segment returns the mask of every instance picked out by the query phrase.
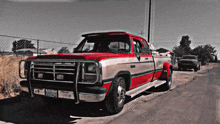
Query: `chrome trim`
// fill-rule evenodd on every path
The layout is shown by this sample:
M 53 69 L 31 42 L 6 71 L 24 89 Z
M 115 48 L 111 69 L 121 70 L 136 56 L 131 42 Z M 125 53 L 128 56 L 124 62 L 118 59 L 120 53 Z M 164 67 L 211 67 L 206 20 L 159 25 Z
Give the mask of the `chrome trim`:
M 55 64 L 53 64 L 53 80 L 57 80 L 56 79 L 55 75 L 56 77 L 55 73 L 56 75 L 55 68 Z
M 77 62 L 77 70 L 75 80 L 75 87 L 73 91 L 74 91 L 75 103 L 75 104 L 79 104 L 79 97 L 78 86 L 77 88 L 78 84 L 79 71 L 80 67 L 80 62 Z
M 59 68 L 55 68 L 55 70 L 67 70 L 71 71 L 72 70 L 76 70 L 74 69 L 65 69 Z
M 19 63 L 19 77 L 22 79 L 26 79 L 28 77 L 22 77 L 21 74 L 21 64 L 22 62 L 26 62 L 26 60 L 21 60 Z M 25 73 L 26 69 L 25 71 L 25 66 L 24 68 L 24 73 Z M 25 74 L 24 74 L 24 75 L 25 75 Z
M 73 81 L 67 81 L 55 80 L 51 80 L 39 79 L 35 79 L 37 78 L 31 80 L 43 81 L 50 82 L 54 82 L 67 83 L 73 83 Z
M 32 89 L 31 82 L 31 71 L 33 68 L 34 67 L 33 62 L 31 62 L 30 67 L 28 71 L 28 73 L 27 80 L 29 85 L 28 88 L 30 92 L 31 97 L 33 97 L 33 91 L 30 89 Z M 33 72 L 34 72 L 34 71 L 33 70 Z
M 85 76 L 86 75 L 96 75 L 96 80 L 93 82 L 86 82 L 82 81 L 78 83 L 83 84 L 94 84 L 99 81 L 99 78 L 101 78 L 100 73 L 100 69 L 98 63 L 94 62 L 87 62 L 90 63 L 94 63 L 96 66 L 96 73 L 87 73 L 81 74 Z M 84 63 L 85 63 L 85 62 L 84 61 Z M 84 78 L 84 77 L 83 76 L 83 78 Z
M 54 69 L 48 68 L 42 68 L 36 67 L 33 69 L 43 69 L 48 70 L 52 70 Z M 35 63 L 35 65 L 36 65 L 36 64 Z
M 29 66 L 33 66 L 32 68 L 33 70 L 32 77 L 35 78 L 34 72 L 35 74 L 35 72 L 33 62 L 30 63 L 33 63 Z
M 101 94 L 97 94 L 87 93 L 81 93 L 79 94 L 80 100 L 88 102 L 100 102 L 104 100 L 105 98 L 105 93 Z
M 86 79 L 84 77 L 85 71 L 84 66 L 85 68 L 85 63 L 82 63 L 82 80 Z
M 58 98 L 72 99 L 74 100 L 75 96 L 74 98 L 74 93 L 72 91 L 68 91 L 58 90 Z
M 93 75 L 93 76 L 97 74 L 91 73 L 84 73 L 84 75 Z
M 79 99 L 80 101 L 91 102 L 100 102 L 104 100 L 105 98 L 105 93 L 101 94 L 86 93 L 82 92 L 80 93 L 79 94 Z M 73 99 L 75 99 L 74 95 L 75 94 L 71 91 L 58 90 L 58 98 L 71 99 L 75 100 Z M 36 92 L 33 94 L 41 95 L 45 96 L 45 88 L 33 88 L 33 90 L 38 90 L 40 91 L 36 93 Z M 29 92 L 27 87 L 25 87 L 21 86 L 21 90 L 27 92 Z
M 61 74 L 74 75 L 76 73 L 71 73 L 59 72 L 49 72 L 39 71 L 35 71 L 33 72 L 40 73 L 44 73 L 53 74 L 54 77 L 56 76 L 54 74 Z
M 56 74 L 60 74 L 73 75 L 73 76 L 77 74 L 75 73 L 70 72 L 70 73 L 64 71 L 75 71 L 76 69 L 76 63 L 79 63 L 83 65 L 86 63 L 94 63 L 96 66 L 96 73 L 85 73 L 85 71 L 82 67 L 82 79 L 84 79 L 84 76 L 87 75 L 96 75 L 96 80 L 93 82 L 88 82 L 90 81 L 84 82 L 83 80 L 78 82 L 80 84 L 94 84 L 100 80 L 101 76 L 100 77 L 100 72 L 99 63 L 98 63 L 94 61 L 89 61 L 77 60 L 59 59 L 53 60 L 42 59 L 38 60 L 35 60 L 33 61 L 35 66 L 33 70 L 33 76 L 32 80 L 44 81 L 51 82 L 49 81 L 53 82 L 70 83 L 74 83 L 70 81 L 68 81 L 56 80 Z M 53 74 L 53 80 L 41 79 L 37 79 L 34 77 L 35 73 L 46 73 Z M 70 69 L 66 68 L 57 68 L 57 66 L 67 66 L 75 67 Z M 46 67 L 35 67 L 39 65 L 40 66 L 48 66 Z M 40 69 L 44 70 L 48 70 L 49 71 L 41 71 Z M 52 71 L 54 72 L 49 72 L 50 69 Z M 39 71 L 37 70 L 38 68 L 39 70 Z M 58 71 L 61 70 L 61 72 Z M 36 69 L 37 71 L 34 70 Z

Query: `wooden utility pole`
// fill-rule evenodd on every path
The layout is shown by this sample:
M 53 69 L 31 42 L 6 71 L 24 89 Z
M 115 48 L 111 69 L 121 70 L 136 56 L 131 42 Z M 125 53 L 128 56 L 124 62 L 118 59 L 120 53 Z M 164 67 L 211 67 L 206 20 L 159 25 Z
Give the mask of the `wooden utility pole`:
M 148 42 L 150 42 L 150 29 L 151 15 L 151 0 L 149 0 L 149 12 L 148 25 Z

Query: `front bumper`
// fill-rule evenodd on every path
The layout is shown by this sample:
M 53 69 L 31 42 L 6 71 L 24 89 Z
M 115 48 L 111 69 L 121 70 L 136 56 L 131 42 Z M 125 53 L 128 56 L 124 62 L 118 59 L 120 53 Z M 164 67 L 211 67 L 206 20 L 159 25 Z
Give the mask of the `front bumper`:
M 73 89 L 68 87 L 64 88 L 66 87 L 54 88 L 56 87 L 43 87 L 40 85 L 32 85 L 32 89 L 31 89 L 33 94 L 35 95 L 39 95 L 49 97 L 65 99 L 70 99 L 75 100 L 74 95 Z M 103 87 L 99 86 L 94 86 L 92 87 L 80 87 L 79 90 L 79 99 L 80 101 L 89 102 L 100 102 L 104 100 L 107 89 Z M 29 84 L 25 81 L 22 81 L 20 82 L 21 86 L 21 90 L 25 92 L 29 92 L 28 85 Z

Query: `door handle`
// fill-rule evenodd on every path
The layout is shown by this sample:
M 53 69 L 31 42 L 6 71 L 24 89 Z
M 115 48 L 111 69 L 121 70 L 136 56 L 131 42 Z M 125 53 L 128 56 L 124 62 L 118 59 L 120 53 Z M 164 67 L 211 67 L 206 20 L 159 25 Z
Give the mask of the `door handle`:
M 135 65 L 132 65 L 129 67 L 134 68 L 135 68 Z

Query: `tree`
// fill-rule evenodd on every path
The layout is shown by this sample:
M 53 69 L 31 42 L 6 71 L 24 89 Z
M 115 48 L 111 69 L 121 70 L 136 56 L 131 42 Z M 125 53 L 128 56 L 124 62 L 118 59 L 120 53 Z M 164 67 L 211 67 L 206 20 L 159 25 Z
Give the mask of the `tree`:
M 36 48 L 33 46 L 35 45 L 31 43 L 31 41 L 24 39 L 22 39 L 18 41 L 14 41 L 12 44 L 13 48 L 12 46 L 12 51 L 14 52 L 19 49 L 28 48 Z
M 200 45 L 194 48 L 193 50 L 190 48 L 191 40 L 189 40 L 189 36 L 185 35 L 187 36 L 182 36 L 182 40 L 181 38 L 180 44 L 179 46 L 175 46 L 173 47 L 173 51 L 177 57 L 182 57 L 184 55 L 190 54 L 197 55 L 200 60 L 202 63 L 203 64 L 204 64 L 210 61 L 210 60 L 214 61 L 213 58 L 216 54 L 215 55 L 216 51 L 214 46 L 213 48 L 210 44 L 204 45 Z M 217 59 L 217 55 L 216 58 L 214 59 Z
M 174 52 L 176 57 L 182 57 L 182 56 L 187 54 L 184 48 L 180 46 L 174 46 L 173 51 Z
M 58 52 L 58 54 L 63 53 L 70 53 L 69 49 L 66 47 L 62 47 Z
M 194 48 L 191 52 L 193 55 L 197 55 L 200 60 L 201 60 L 202 64 L 211 61 L 209 60 L 213 60 L 213 54 L 214 56 L 216 52 L 215 47 L 213 47 L 209 44 L 205 45 L 200 45 Z
M 191 50 L 190 43 L 191 45 L 191 40 L 189 40 L 189 36 L 185 35 L 187 36 L 182 36 L 182 38 L 180 42 L 180 45 L 179 46 L 175 46 L 173 47 L 173 51 L 177 57 L 182 57 L 182 55 L 185 55 L 190 54 Z

